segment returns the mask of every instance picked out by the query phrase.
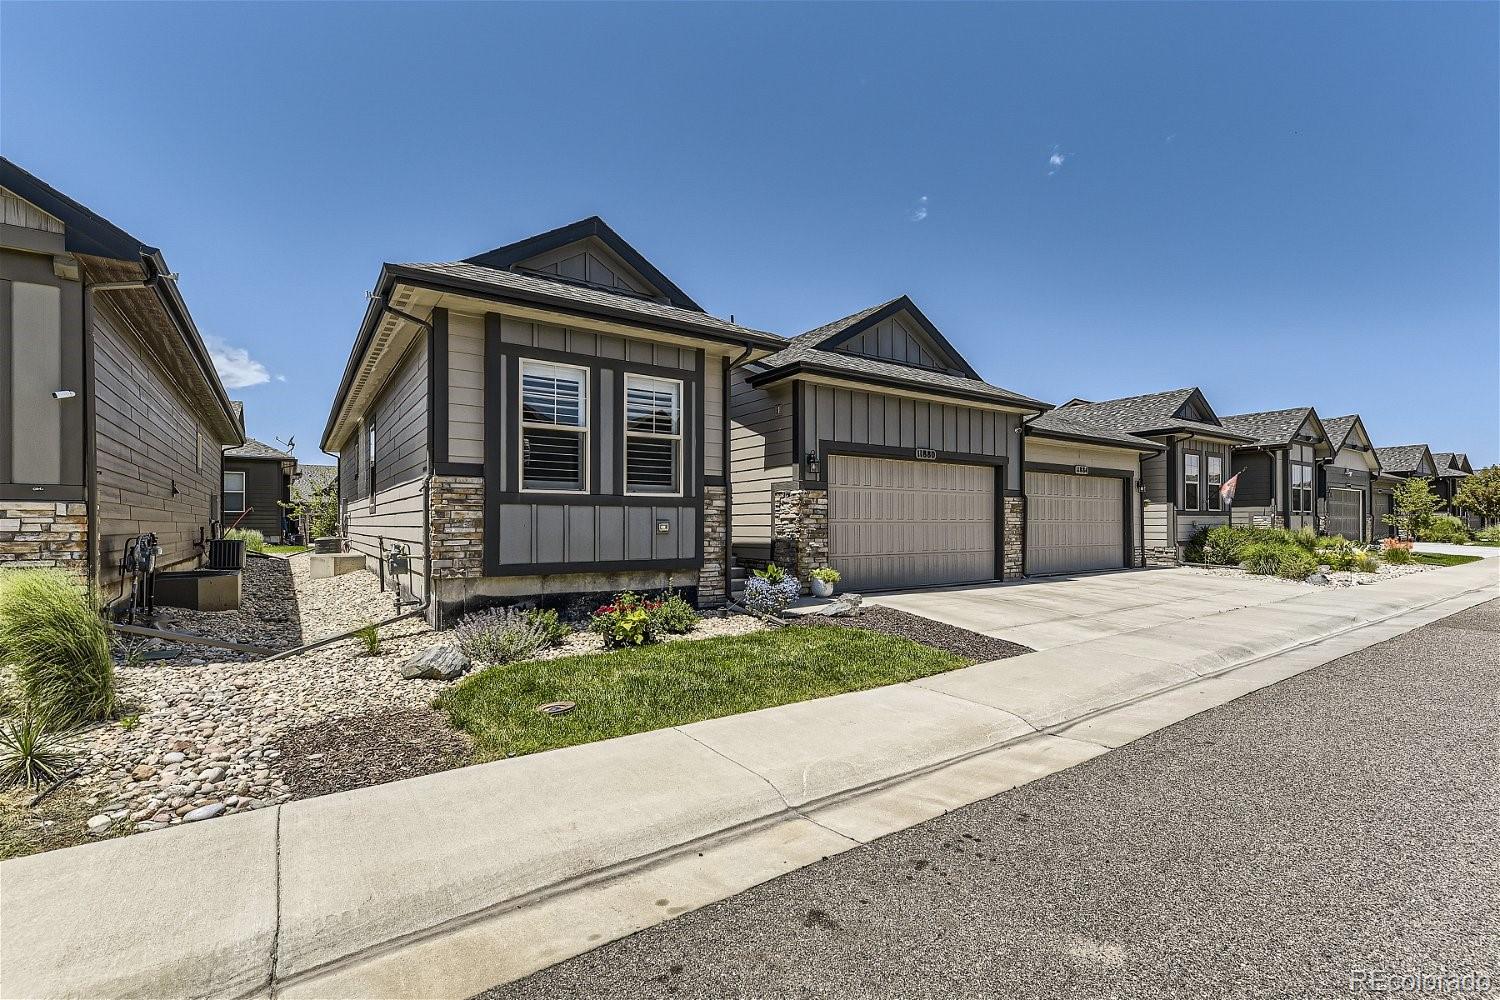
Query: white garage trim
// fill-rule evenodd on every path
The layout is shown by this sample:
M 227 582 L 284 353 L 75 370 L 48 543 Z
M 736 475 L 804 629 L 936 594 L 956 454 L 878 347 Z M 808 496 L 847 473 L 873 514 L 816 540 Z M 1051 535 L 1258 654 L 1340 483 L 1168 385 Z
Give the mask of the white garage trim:
M 1132 477 L 1128 472 L 1107 470 L 1080 472 L 1068 467 L 1028 463 L 1025 470 L 1027 519 L 1025 543 L 1028 575 L 1046 575 L 1126 568 L 1132 561 Z

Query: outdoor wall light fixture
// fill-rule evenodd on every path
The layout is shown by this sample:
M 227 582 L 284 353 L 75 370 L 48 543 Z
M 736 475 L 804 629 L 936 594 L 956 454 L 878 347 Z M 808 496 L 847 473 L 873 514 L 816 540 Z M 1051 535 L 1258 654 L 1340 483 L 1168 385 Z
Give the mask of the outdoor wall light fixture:
M 818 456 L 816 451 L 808 451 L 805 457 L 805 461 L 809 475 L 815 477 L 819 474 L 819 463 Z

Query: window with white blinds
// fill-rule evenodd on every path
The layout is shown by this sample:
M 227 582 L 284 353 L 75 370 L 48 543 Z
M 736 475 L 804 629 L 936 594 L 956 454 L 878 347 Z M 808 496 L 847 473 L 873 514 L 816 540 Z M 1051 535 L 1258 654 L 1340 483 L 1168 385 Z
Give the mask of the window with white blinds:
M 587 491 L 587 370 L 571 366 L 523 360 L 521 368 L 521 467 L 522 489 L 527 491 L 582 492 Z
M 681 495 L 682 490 L 682 405 L 683 385 L 680 381 L 629 374 L 625 377 L 626 489 L 627 494 Z

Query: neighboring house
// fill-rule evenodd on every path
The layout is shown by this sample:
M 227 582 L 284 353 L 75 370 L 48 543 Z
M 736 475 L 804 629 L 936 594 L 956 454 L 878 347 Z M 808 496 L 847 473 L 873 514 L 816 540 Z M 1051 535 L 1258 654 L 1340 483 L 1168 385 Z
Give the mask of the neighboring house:
M 1140 468 L 1144 509 L 1140 515 L 1144 563 L 1152 565 L 1175 565 L 1187 543 L 1199 529 L 1227 523 L 1229 518 L 1220 490 L 1229 475 L 1234 447 L 1253 443 L 1255 438 L 1225 427 L 1198 388 L 1190 387 L 1158 393 L 1095 402 L 1074 399 L 1058 408 L 1057 415 L 1087 426 L 1123 433 L 1163 446 L 1161 451 L 1142 458 Z
M 336 497 L 338 465 L 310 464 L 299 464 L 291 484 L 291 495 L 294 503 L 305 503 L 324 491 L 333 490 Z M 296 519 L 295 529 L 304 544 L 310 543 L 314 536 L 310 518 L 305 513 Z
M 1387 526 L 1383 518 L 1390 513 L 1389 490 L 1377 491 L 1375 485 L 1381 473 L 1378 457 L 1360 417 L 1356 414 L 1325 419 L 1323 423 L 1333 455 L 1318 466 L 1318 500 L 1323 533 L 1341 536 L 1360 543 L 1385 536 Z
M 725 412 L 729 369 L 785 347 L 784 339 L 711 316 L 598 218 L 592 218 L 451 264 L 384 264 L 344 373 L 322 439 L 323 451 L 339 454 L 340 498 L 346 545 L 374 561 L 400 546 L 412 567 L 395 578 L 428 605 L 428 618 L 441 626 L 472 607 L 521 600 L 583 609 L 619 590 L 675 587 L 703 606 L 720 606 L 727 593 L 728 423 Z
M 1459 508 L 1455 502 L 1455 497 L 1464 480 L 1471 476 L 1474 471 L 1465 453 L 1440 452 L 1432 455 L 1436 471 L 1434 490 L 1444 501 L 1448 508 L 1448 512 L 1460 518 L 1471 529 L 1477 529 L 1483 526 L 1482 519 Z
M 1240 475 L 1232 508 L 1234 523 L 1270 524 L 1295 530 L 1317 530 L 1318 464 L 1334 456 L 1325 427 L 1312 406 L 1287 409 L 1226 416 L 1222 418 L 1224 426 L 1254 439 L 1251 443 L 1234 448 L 1232 473 Z M 1363 511 L 1353 504 L 1358 498 L 1341 494 L 1337 499 L 1339 524 L 1358 533 Z
M 162 254 L 6 159 L 0 157 L 0 565 L 62 565 L 96 584 L 102 601 L 120 596 L 120 564 L 127 540 L 150 531 L 158 536 L 160 568 L 198 561 L 218 515 L 221 448 L 242 442 L 241 428 Z
M 222 482 L 222 507 L 224 527 L 259 531 L 267 541 L 280 543 L 288 531 L 289 513 L 283 505 L 291 500 L 291 484 L 299 467 L 294 456 L 248 436 L 242 444 L 224 451 Z M 236 401 L 234 405 L 243 422 L 243 404 Z
M 1386 519 L 1395 515 L 1394 491 L 1402 479 L 1383 470 L 1371 479 L 1372 503 L 1372 540 L 1396 537 L 1398 533 L 1395 525 Z
M 1164 455 L 1167 445 L 1124 432 L 1097 427 L 1075 417 L 1066 407 L 1041 414 L 1025 424 L 1026 574 L 1032 576 L 1138 566 L 1145 560 L 1141 460 Z
M 793 569 L 804 582 L 812 568 L 828 565 L 842 573 L 844 587 L 861 590 L 1019 578 L 1023 571 L 1024 487 L 1021 431 L 1023 420 L 1049 408 L 1047 404 L 985 382 L 909 298 L 902 296 L 792 338 L 781 351 L 735 368 L 731 374 L 729 444 L 732 456 L 732 533 L 735 558 L 748 566 L 774 561 Z
M 1376 448 L 1376 453 L 1382 472 L 1375 484 L 1375 504 L 1378 510 L 1383 509 L 1394 515 L 1395 509 L 1393 492 L 1400 480 L 1411 478 L 1423 478 L 1434 482 L 1434 493 L 1438 490 L 1435 484 L 1437 467 L 1429 448 L 1424 444 Z M 1398 533 L 1393 525 L 1387 525 L 1387 535 L 1394 538 Z

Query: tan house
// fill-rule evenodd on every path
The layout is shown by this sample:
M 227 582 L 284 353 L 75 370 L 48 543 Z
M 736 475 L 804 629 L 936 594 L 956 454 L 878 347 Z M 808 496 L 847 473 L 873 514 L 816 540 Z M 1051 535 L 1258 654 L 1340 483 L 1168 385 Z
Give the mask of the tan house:
M 725 410 L 730 370 L 784 347 L 783 339 L 711 316 L 601 220 L 594 217 L 457 262 L 383 265 L 321 439 L 323 451 L 339 455 L 339 492 L 346 544 L 425 604 L 430 621 L 444 625 L 468 609 L 496 603 L 534 602 L 583 612 L 619 590 L 677 588 L 704 606 L 721 606 L 727 593 L 728 423 Z
M 218 524 L 221 447 L 241 444 L 241 430 L 211 360 L 161 253 L 6 159 L 0 158 L 0 566 L 65 565 L 95 583 L 104 601 L 120 594 L 120 565 L 126 542 L 143 533 L 154 533 L 162 550 L 159 568 L 196 563 Z

